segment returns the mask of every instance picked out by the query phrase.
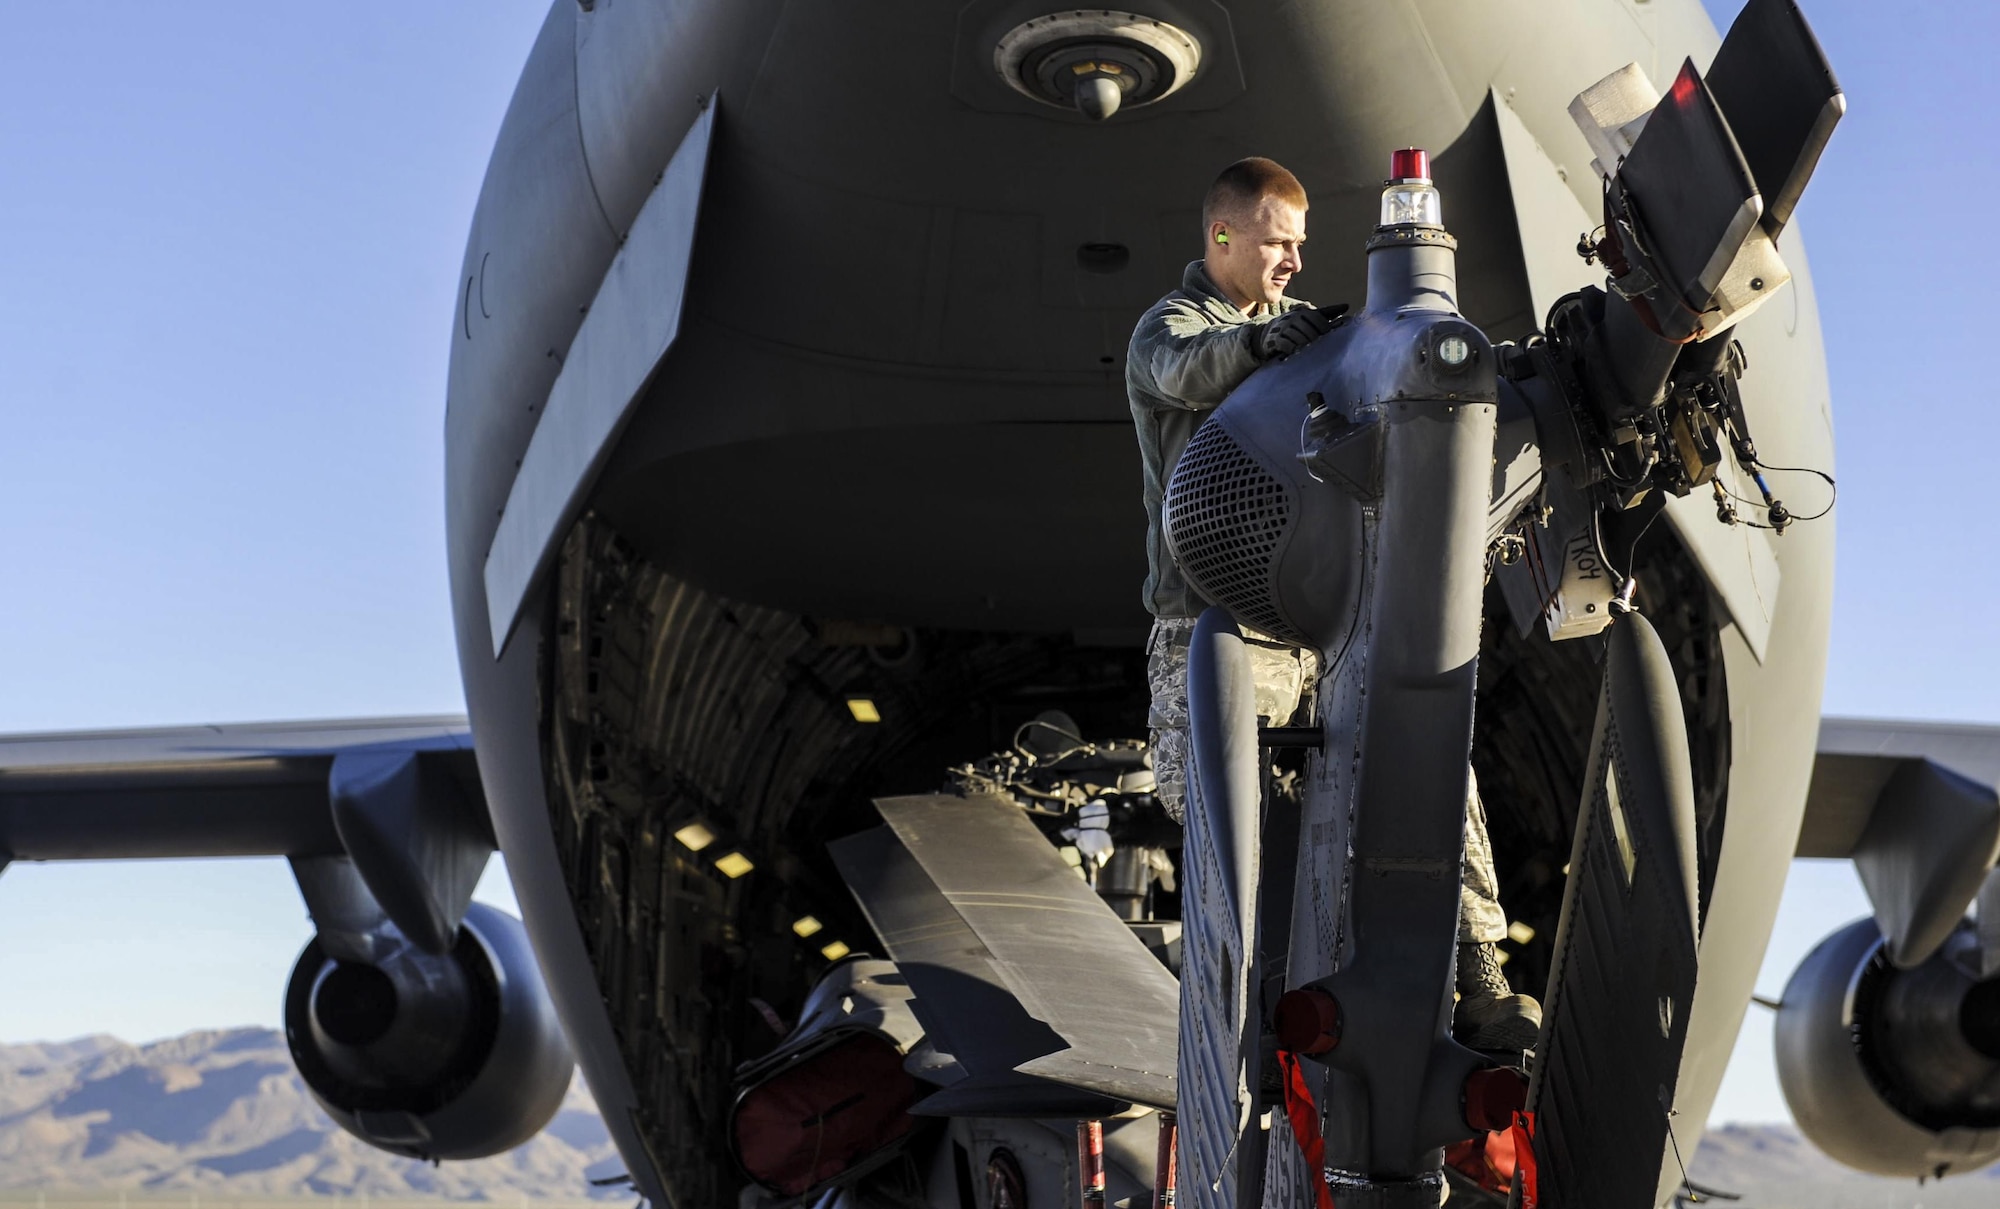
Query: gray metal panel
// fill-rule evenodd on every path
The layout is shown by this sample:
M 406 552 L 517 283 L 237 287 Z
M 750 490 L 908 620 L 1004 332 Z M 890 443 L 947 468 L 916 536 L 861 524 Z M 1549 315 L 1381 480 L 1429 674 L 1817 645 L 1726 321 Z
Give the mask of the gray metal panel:
M 483 813 L 484 803 L 463 717 L 424 717 L 386 720 L 255 724 L 27 735 L 0 738 L 0 852 L 15 860 L 115 859 L 266 855 L 311 856 L 343 852 L 329 809 L 327 780 L 334 755 L 346 752 L 414 751 L 438 754 L 473 806 Z
M 1059 856 L 1050 844 L 1016 807 L 994 799 L 932 795 L 877 800 L 878 809 L 938 889 L 991 954 L 995 966 L 1028 1013 L 1052 1027 L 1071 1048 L 1020 1065 L 1021 1071 L 1135 1103 L 1173 1107 L 1178 989 L 1176 980 Z
M 682 141 L 607 272 L 555 382 L 511 488 L 483 568 L 494 656 L 503 650 L 530 589 L 551 560 L 560 534 L 575 516 L 632 410 L 678 333 L 717 106 L 710 103 Z
M 1805 813 L 1795 853 L 1800 858 L 1842 858 L 1853 855 L 1884 787 L 1907 758 L 1927 758 L 1952 771 L 1988 786 L 2000 785 L 2000 726 L 1823 717 Z
M 1489 90 L 1496 118 L 1535 321 L 1538 327 L 1558 298 L 1587 286 L 1602 284 L 1604 271 L 1575 254 L 1578 238 L 1602 222 L 1575 199 L 1568 182 L 1498 88 Z

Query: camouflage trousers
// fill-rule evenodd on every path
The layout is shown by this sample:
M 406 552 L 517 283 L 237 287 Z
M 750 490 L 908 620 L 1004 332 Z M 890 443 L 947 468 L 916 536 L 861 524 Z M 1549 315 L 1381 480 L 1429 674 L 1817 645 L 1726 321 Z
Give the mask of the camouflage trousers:
M 1158 618 L 1154 623 L 1148 647 L 1148 676 L 1151 693 L 1150 727 L 1156 797 L 1177 823 L 1184 817 L 1189 747 L 1187 704 L 1187 652 L 1195 622 L 1193 618 Z M 1468 767 L 1464 866 L 1461 874 L 1460 941 L 1490 943 L 1506 937 L 1507 921 L 1498 899 L 1497 879 L 1484 811 L 1474 775 Z M 1292 719 L 1306 693 L 1316 684 L 1321 668 L 1318 654 L 1246 628 L 1242 629 L 1254 682 L 1257 713 L 1271 725 L 1285 725 Z

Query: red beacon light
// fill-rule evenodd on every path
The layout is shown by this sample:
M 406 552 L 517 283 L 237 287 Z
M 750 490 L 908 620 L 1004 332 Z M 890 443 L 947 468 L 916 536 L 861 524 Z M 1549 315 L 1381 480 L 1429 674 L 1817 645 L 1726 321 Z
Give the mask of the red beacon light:
M 1391 173 L 1382 194 L 1379 227 L 1413 226 L 1442 227 L 1440 195 L 1430 181 L 1427 151 L 1415 148 L 1403 148 L 1393 152 Z

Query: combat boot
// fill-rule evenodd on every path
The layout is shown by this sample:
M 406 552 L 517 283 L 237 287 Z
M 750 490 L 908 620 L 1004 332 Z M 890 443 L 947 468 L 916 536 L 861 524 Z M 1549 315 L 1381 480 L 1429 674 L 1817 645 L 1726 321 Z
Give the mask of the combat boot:
M 1543 1018 L 1540 1006 L 1532 996 L 1514 993 L 1502 970 L 1495 943 L 1460 943 L 1457 947 L 1456 984 L 1458 994 L 1453 1033 L 1472 1049 L 1513 1052 L 1534 1048 Z

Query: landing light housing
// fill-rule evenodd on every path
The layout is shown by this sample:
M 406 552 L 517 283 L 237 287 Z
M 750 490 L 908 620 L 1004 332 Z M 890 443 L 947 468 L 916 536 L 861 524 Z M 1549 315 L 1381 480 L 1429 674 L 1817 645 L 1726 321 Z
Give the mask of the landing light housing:
M 1151 104 L 1181 89 L 1195 77 L 1202 63 L 1203 47 L 1193 35 L 1171 24 L 1131 12 L 1096 9 L 1059 12 L 1029 19 L 1002 36 L 994 49 L 993 68 L 1008 87 L 1043 104 L 1070 110 L 1092 121 L 1103 121 L 1121 110 Z

